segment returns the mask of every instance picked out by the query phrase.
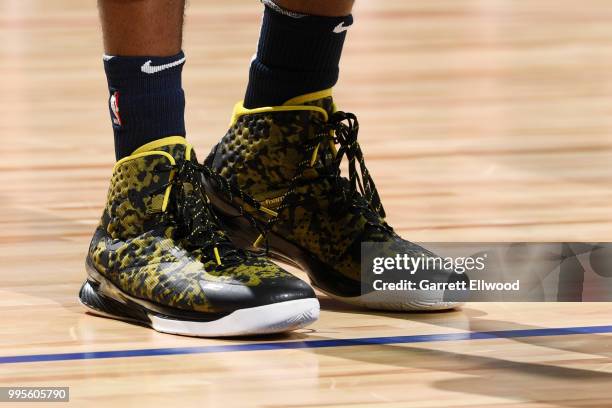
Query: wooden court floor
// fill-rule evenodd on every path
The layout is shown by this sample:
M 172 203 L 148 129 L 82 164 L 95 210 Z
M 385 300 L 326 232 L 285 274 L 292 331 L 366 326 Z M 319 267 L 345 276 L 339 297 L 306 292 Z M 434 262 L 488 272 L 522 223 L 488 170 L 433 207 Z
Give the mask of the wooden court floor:
M 88 242 L 102 209 L 113 160 L 100 35 L 94 0 L 0 0 L 0 386 L 70 386 L 71 406 L 326 407 L 612 407 L 612 304 L 468 304 L 461 310 L 444 313 L 376 313 L 352 309 L 321 297 L 322 317 L 313 327 L 287 336 L 260 339 L 208 340 L 173 336 L 85 314 L 77 302 L 77 291 L 85 275 L 83 264 Z M 357 0 L 355 26 L 349 31 L 336 98 L 341 108 L 359 114 L 361 143 L 388 210 L 390 223 L 405 236 L 416 241 L 612 241 L 612 6 L 608 0 L 485 0 Z M 234 101 L 241 99 L 258 32 L 260 7 L 255 0 L 191 0 L 187 13 L 185 40 L 188 133 L 201 158 L 224 132 Z M 489 331 L 501 331 L 495 336 L 480 335 Z

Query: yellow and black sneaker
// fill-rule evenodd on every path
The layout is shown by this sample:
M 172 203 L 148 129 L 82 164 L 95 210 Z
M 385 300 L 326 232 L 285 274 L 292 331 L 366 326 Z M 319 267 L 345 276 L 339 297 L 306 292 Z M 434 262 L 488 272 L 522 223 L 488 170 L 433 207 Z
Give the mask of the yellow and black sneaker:
M 116 164 L 102 218 L 91 242 L 86 262 L 88 277 L 80 291 L 80 300 L 92 313 L 150 326 L 160 332 L 197 336 L 231 336 L 283 332 L 306 326 L 318 318 L 319 305 L 311 286 L 265 259 L 235 247 L 222 230 L 205 194 L 202 173 L 207 173 L 197 161 L 190 145 L 181 137 L 169 137 L 145 145 Z
M 459 303 L 447 299 L 442 291 L 399 291 L 383 297 L 371 290 L 363 290 L 361 283 L 360 255 L 362 242 L 388 243 L 399 253 L 417 256 L 435 256 L 425 249 L 398 236 L 385 221 L 385 213 L 373 180 L 366 167 L 362 152 L 357 141 L 358 123 L 355 115 L 335 110 L 330 89 L 291 99 L 282 106 L 247 109 L 240 103 L 236 105 L 229 131 L 204 162 L 228 181 L 227 185 L 237 185 L 260 204 L 265 211 L 249 211 L 257 218 L 257 228 L 252 228 L 242 214 L 243 204 L 237 197 L 230 201 L 223 192 L 227 187 L 213 182 L 205 184 L 211 201 L 235 243 L 247 249 L 265 248 L 271 256 L 294 264 L 307 272 L 313 285 L 329 295 L 348 303 L 376 309 L 397 310 L 439 310 L 457 307 Z M 427 279 L 439 282 L 462 281 L 466 278 L 444 270 L 428 271 Z M 340 175 L 340 163 L 345 156 L 348 161 L 348 179 Z

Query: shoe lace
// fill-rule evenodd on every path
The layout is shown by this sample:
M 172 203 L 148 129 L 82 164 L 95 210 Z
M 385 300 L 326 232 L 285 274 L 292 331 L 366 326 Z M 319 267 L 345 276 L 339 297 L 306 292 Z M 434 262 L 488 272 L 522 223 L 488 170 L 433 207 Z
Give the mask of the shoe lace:
M 217 187 L 226 197 L 229 201 L 235 204 L 241 216 L 248 220 L 251 226 L 262 235 L 266 235 L 267 231 L 261 227 L 254 216 L 246 208 L 247 206 L 263 213 L 273 218 L 277 218 L 279 214 L 263 205 L 250 195 L 246 193 L 234 182 L 224 177 L 208 166 L 204 165 L 200 165 L 200 170 L 203 176 L 214 182 Z M 266 254 L 268 250 L 267 245 L 265 250 Z
M 326 168 L 332 176 L 335 186 L 334 191 L 340 192 L 344 202 L 350 202 L 361 207 L 358 199 L 359 195 L 366 200 L 369 209 L 384 219 L 386 214 L 372 176 L 366 166 L 362 150 L 357 140 L 359 127 L 357 119 L 354 114 L 340 111 L 333 114 L 329 122 L 323 125 L 323 131 L 326 135 L 330 135 L 330 140 L 335 144 L 330 144 L 330 147 L 337 143 L 340 147 Z M 345 178 L 341 177 L 340 167 L 343 157 L 347 157 L 349 170 L 348 187 Z M 359 168 L 357 172 L 357 164 Z
M 316 169 L 316 176 L 319 181 L 328 181 L 329 187 L 326 191 L 326 195 L 330 202 L 330 209 L 336 214 L 341 214 L 346 211 L 364 214 L 370 225 L 392 233 L 392 229 L 384 220 L 386 214 L 373 179 L 366 166 L 362 150 L 357 140 L 359 127 L 358 120 L 354 114 L 341 111 L 337 111 L 330 116 L 328 121 L 314 121 L 317 128 L 316 136 L 305 146 L 305 158 L 299 163 L 286 191 L 281 197 L 275 210 L 276 214 L 267 220 L 264 226 L 263 231 L 252 245 L 258 247 L 276 222 L 280 219 L 281 215 L 285 209 L 293 207 L 299 204 L 297 190 L 301 186 L 308 183 L 312 183 L 312 179 L 305 177 L 305 173 L 310 169 Z M 348 178 L 342 177 L 340 167 L 344 157 L 348 162 Z
M 215 260 L 215 268 L 232 265 L 243 262 L 247 255 L 245 251 L 237 249 L 220 227 L 220 221 L 214 213 L 208 200 L 202 178 L 202 174 L 209 174 L 210 170 L 197 162 L 186 160 L 178 160 L 175 165 L 164 165 L 153 171 L 158 173 L 174 172 L 168 183 L 161 187 L 165 190 L 168 186 L 172 186 L 167 209 L 162 213 L 161 225 L 174 225 L 176 238 L 181 240 L 187 249 L 200 250 L 203 258 L 207 260 Z

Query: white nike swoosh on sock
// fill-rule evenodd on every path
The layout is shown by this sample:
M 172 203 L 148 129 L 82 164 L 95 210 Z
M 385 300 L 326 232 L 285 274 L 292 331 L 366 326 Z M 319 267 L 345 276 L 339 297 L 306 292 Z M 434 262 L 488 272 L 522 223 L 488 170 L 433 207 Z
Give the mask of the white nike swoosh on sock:
M 350 26 L 344 26 L 344 22 L 342 22 L 335 27 L 334 26 L 333 32 L 336 33 L 341 33 L 348 30 Z
M 150 60 L 146 61 L 141 67 L 141 71 L 144 73 L 149 74 L 153 74 L 164 70 L 170 68 L 174 67 L 183 63 L 187 59 L 184 57 L 176 61 L 166 64 L 155 66 L 151 66 L 152 61 Z

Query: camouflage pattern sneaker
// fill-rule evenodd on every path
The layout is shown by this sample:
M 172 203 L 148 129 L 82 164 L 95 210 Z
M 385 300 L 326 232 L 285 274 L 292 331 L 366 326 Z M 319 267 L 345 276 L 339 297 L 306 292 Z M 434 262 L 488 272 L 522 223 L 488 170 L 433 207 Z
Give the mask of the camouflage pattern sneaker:
M 206 183 L 208 195 L 235 243 L 250 250 L 265 249 L 271 256 L 291 263 L 306 271 L 313 285 L 330 296 L 348 303 L 375 309 L 394 310 L 441 310 L 455 307 L 460 304 L 450 300 L 441 291 L 398 291 L 384 296 L 372 290 L 362 292 L 360 264 L 361 242 L 384 242 L 398 253 L 416 256 L 436 256 L 423 248 L 399 237 L 385 221 L 385 213 L 372 178 L 368 172 L 357 140 L 358 124 L 355 115 L 335 110 L 330 89 L 293 98 L 282 106 L 247 109 L 240 103 L 236 105 L 229 130 L 204 163 L 227 180 L 225 185 Z M 254 213 L 258 223 L 253 227 L 241 214 L 250 207 L 235 196 L 230 202 L 222 192 L 234 183 L 254 198 L 265 211 Z M 465 277 L 442 269 L 417 274 L 434 282 L 463 281 Z M 348 161 L 348 178 L 340 176 L 340 164 L 345 156 Z
M 149 143 L 115 164 L 106 206 L 90 245 L 86 261 L 88 276 L 80 291 L 80 301 L 92 313 L 149 326 L 160 332 L 197 336 L 230 336 L 282 332 L 306 326 L 318 318 L 319 304 L 311 287 L 266 259 L 236 248 L 221 229 L 204 192 L 202 166 L 197 162 L 191 146 L 181 137 L 175 136 Z

